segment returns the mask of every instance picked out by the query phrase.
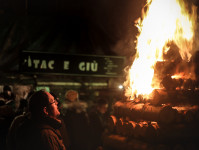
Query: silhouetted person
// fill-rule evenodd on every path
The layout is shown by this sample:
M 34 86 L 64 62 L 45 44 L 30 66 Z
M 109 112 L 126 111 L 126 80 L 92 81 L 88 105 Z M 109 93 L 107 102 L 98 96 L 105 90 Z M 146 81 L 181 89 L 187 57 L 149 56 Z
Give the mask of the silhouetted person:
M 21 150 L 65 150 L 65 146 L 64 146 L 62 137 L 59 130 L 61 126 L 61 120 L 58 119 L 60 113 L 57 106 L 57 102 L 51 94 L 45 91 L 39 90 L 41 91 L 35 92 L 30 98 L 29 103 L 29 107 L 30 115 L 18 116 L 18 119 L 15 119 L 10 128 L 9 136 L 14 136 L 11 141 L 9 137 L 8 139 L 8 146 L 10 149 Z M 14 145 L 14 147 L 9 147 L 9 145 Z
M 10 87 L 11 86 L 6 85 L 3 87 L 3 91 L 4 92 L 0 93 L 0 97 L 4 99 L 6 103 L 6 105 L 10 105 L 12 108 L 14 112 L 15 110 L 15 97 Z
M 92 145 L 91 144 L 91 149 L 94 150 L 103 146 L 102 136 L 105 131 L 107 125 L 106 122 L 107 121 L 105 113 L 107 112 L 108 104 L 106 100 L 104 99 L 99 99 L 97 102 L 96 106 L 89 112 L 90 128 L 91 139 L 90 141 Z
M 5 101 L 14 100 L 15 96 L 14 98 L 14 94 L 13 94 L 11 89 L 10 86 L 6 85 L 3 87 L 3 91 L 0 95 L 0 97 L 4 98 Z
M 14 117 L 14 112 L 11 106 L 7 105 L 6 104 L 5 100 L 2 100 L 1 98 L 0 103 L 0 149 L 4 150 L 5 148 L 6 150 L 6 138 L 8 131 L 10 125 Z
M 26 99 L 20 99 L 20 103 L 18 108 L 15 114 L 16 116 L 21 115 L 26 112 L 27 112 L 28 103 Z
M 62 106 L 63 118 L 65 122 L 67 130 L 68 131 L 71 145 L 70 149 L 73 150 L 88 150 L 89 148 L 89 144 L 88 146 L 89 141 L 88 120 L 87 111 L 86 113 L 87 104 L 83 102 L 80 102 L 78 96 L 79 96 L 77 91 L 71 90 L 70 90 L 66 92 L 65 97 L 65 101 Z

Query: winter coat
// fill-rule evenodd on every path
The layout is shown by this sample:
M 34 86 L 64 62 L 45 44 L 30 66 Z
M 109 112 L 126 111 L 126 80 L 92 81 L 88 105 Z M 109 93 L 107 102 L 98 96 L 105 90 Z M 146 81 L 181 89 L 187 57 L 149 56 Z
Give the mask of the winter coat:
M 23 124 L 25 120 L 30 119 L 29 116 L 30 118 L 30 113 L 21 115 L 15 117 L 10 126 L 9 131 L 7 137 L 7 149 L 10 150 L 15 150 L 16 148 L 16 133 L 19 127 Z
M 40 120 L 27 119 L 23 122 L 17 130 L 16 133 L 16 139 L 15 137 L 16 143 L 16 150 L 66 150 L 65 146 L 64 146 L 62 137 L 60 133 L 59 128 L 61 127 L 61 123 L 58 121 L 54 119 L 50 118 L 44 118 Z
M 87 106 L 86 103 L 77 101 L 78 102 L 68 102 L 64 104 L 62 109 L 63 115 L 63 119 L 65 123 L 67 131 L 68 131 L 71 145 L 70 150 L 88 150 L 89 148 L 89 127 L 88 116 L 86 110 Z
M 101 114 L 100 112 L 95 109 L 94 109 L 89 112 L 89 117 L 90 125 L 89 127 L 90 131 L 90 135 L 91 149 L 93 149 L 93 150 L 98 148 L 98 147 L 103 145 L 102 138 L 102 136 L 106 128 L 106 119 L 105 115 Z

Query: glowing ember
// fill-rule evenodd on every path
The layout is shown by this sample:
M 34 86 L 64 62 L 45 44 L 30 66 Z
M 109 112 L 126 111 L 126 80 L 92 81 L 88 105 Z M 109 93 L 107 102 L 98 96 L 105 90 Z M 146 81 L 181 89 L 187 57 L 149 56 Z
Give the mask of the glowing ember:
M 173 79 L 192 79 L 193 78 L 194 79 L 196 77 L 191 74 L 179 73 L 180 74 L 176 74 L 170 77 Z
M 171 48 L 167 45 L 172 42 L 178 47 L 180 54 L 183 60 L 189 61 L 192 55 L 193 47 L 194 29 L 195 27 L 194 22 L 196 22 L 196 7 L 193 6 L 190 14 L 182 1 L 174 0 L 148 0 L 145 10 L 148 9 L 143 13 L 143 17 L 138 19 L 138 23 L 137 26 L 139 31 L 139 35 L 137 37 L 137 44 L 136 48 L 137 50 L 133 64 L 130 68 L 127 77 L 127 81 L 123 84 L 126 88 L 125 96 L 129 97 L 134 98 L 141 94 L 145 99 L 152 92 L 154 88 L 159 88 L 159 81 L 155 78 L 154 73 L 154 67 L 157 61 L 163 61 L 163 54 L 168 52 Z
M 179 74 L 171 76 L 172 79 L 182 79 L 183 75 L 184 74 Z

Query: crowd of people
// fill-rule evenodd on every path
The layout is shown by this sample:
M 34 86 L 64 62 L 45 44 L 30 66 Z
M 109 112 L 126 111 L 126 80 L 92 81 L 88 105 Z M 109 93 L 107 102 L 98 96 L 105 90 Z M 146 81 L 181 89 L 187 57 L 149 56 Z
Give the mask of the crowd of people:
M 107 115 L 105 115 L 108 107 L 108 103 L 106 99 L 99 99 L 96 101 L 96 105 L 88 109 L 87 103 L 79 100 L 79 96 L 78 92 L 74 90 L 70 90 L 66 91 L 65 98 L 61 103 L 59 98 L 53 93 L 42 90 L 30 92 L 26 99 L 21 99 L 19 107 L 16 110 L 15 105 L 15 97 L 11 90 L 10 86 L 4 86 L 3 91 L 0 95 L 0 146 L 2 150 L 71 150 L 103 150 L 103 136 L 106 132 L 107 123 L 106 125 Z

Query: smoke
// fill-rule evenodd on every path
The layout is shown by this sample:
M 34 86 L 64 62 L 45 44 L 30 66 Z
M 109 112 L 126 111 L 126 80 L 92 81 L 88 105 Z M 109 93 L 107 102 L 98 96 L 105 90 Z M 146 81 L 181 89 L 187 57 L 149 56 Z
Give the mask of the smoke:
M 136 36 L 138 33 L 137 29 L 135 26 L 135 20 L 140 17 L 141 13 L 141 10 L 144 4 L 144 0 L 136 1 L 128 0 L 120 1 L 118 0 L 118 3 L 114 6 L 116 11 L 117 11 L 117 14 L 113 12 L 112 13 L 114 14 L 110 16 L 113 22 L 114 22 L 114 26 L 115 30 L 113 32 L 115 33 L 111 34 L 116 36 L 114 37 L 118 37 L 115 40 L 111 45 L 111 50 L 115 52 L 116 54 L 126 56 L 132 56 L 134 55 L 136 50 L 135 49 L 136 45 L 135 40 L 136 42 Z M 113 6 L 115 2 L 116 1 L 112 0 L 112 3 L 110 0 L 109 9 L 112 4 Z M 113 26 L 110 26 L 110 28 L 113 28 Z

